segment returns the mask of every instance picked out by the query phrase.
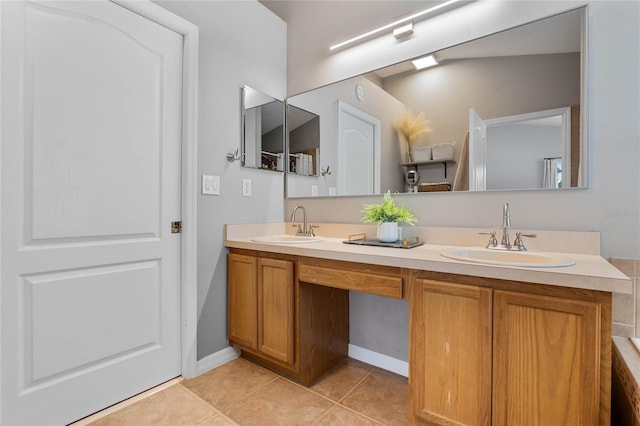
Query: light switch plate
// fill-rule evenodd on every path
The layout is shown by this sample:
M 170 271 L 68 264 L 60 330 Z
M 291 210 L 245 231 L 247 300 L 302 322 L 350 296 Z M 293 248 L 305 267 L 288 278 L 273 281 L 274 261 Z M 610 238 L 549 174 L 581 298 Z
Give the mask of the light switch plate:
M 251 179 L 243 179 L 242 184 L 242 196 L 245 197 L 250 197 L 252 194 L 252 183 Z
M 318 186 L 316 185 L 312 185 L 311 188 L 311 194 L 313 197 L 317 197 L 318 195 Z
M 204 175 L 203 173 L 202 178 L 202 194 L 209 195 L 220 195 L 220 176 Z

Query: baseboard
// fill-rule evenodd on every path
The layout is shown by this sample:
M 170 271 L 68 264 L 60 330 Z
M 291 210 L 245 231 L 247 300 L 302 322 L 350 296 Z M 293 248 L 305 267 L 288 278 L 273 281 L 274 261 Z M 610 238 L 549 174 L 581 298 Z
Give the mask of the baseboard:
M 408 362 L 404 361 L 376 352 L 364 348 L 349 344 L 348 349 L 348 355 L 349 357 L 408 378 Z M 198 361 L 196 367 L 196 375 L 203 374 L 211 370 L 239 357 L 239 351 L 230 346 L 212 354 Z
M 205 373 L 228 362 L 233 360 L 239 357 L 239 351 L 233 347 L 230 346 L 207 356 L 197 361 L 195 372 L 197 376 Z
M 348 347 L 348 355 L 349 357 L 377 367 L 397 374 L 408 378 L 408 362 L 393 358 L 389 356 L 369 350 L 364 348 L 349 344 Z

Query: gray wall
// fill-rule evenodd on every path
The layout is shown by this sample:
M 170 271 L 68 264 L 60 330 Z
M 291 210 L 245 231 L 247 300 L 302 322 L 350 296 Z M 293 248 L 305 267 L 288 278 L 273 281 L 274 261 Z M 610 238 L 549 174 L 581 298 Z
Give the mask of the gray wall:
M 425 49 L 434 51 L 466 39 L 567 10 L 571 7 L 588 3 L 588 56 L 590 168 L 590 188 L 555 191 L 408 194 L 396 196 L 401 203 L 410 206 L 424 226 L 461 226 L 496 228 L 501 224 L 501 204 L 507 201 L 511 204 L 512 224 L 515 229 L 584 230 L 601 231 L 601 252 L 604 257 L 640 258 L 640 113 L 640 1 L 547 2 L 492 2 L 478 1 L 430 20 L 430 30 L 406 43 L 382 46 L 376 41 L 349 49 L 330 57 L 290 57 L 290 68 L 300 71 L 289 79 L 289 92 L 295 93 L 398 62 L 404 57 L 418 56 Z M 359 300 L 351 306 L 351 343 L 395 357 L 399 348 L 406 348 L 406 322 L 391 323 L 387 318 L 406 318 L 406 307 L 389 300 L 355 295 Z M 306 207 L 314 221 L 358 223 L 362 205 L 379 201 L 379 197 L 342 197 L 338 199 L 325 198 L 294 200 Z M 363 58 L 356 64 L 350 57 Z M 287 211 L 294 205 L 292 201 L 287 203 Z M 371 312 L 384 312 L 379 317 Z
M 286 24 L 256 1 L 158 1 L 161 6 L 199 26 L 200 32 L 199 49 L 198 172 L 221 176 L 221 196 L 198 195 L 198 330 L 197 349 L 198 359 L 228 347 L 226 327 L 226 250 L 223 246 L 223 227 L 225 223 L 281 222 L 283 218 L 283 173 L 240 168 L 239 162 L 227 163 L 226 153 L 235 151 L 240 141 L 240 87 L 248 85 L 277 99 L 284 99 L 286 80 Z M 242 197 L 242 178 L 251 178 L 253 197 Z

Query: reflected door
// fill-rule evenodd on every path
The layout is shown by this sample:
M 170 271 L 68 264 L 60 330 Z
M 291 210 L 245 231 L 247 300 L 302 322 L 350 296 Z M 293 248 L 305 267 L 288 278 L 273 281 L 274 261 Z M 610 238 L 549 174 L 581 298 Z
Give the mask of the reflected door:
M 93 1 L 87 2 L 2 2 L 2 204 L 1 217 L 2 249 L 1 268 L 2 424 L 67 424 L 174 377 L 180 375 L 180 234 L 171 234 L 171 221 L 180 220 L 182 36 L 114 3 Z
M 372 195 L 380 192 L 380 160 L 379 156 L 380 148 L 380 121 L 340 101 L 339 108 L 338 191 L 338 195 Z
M 486 123 L 472 107 L 469 111 L 469 191 L 482 191 L 486 190 Z

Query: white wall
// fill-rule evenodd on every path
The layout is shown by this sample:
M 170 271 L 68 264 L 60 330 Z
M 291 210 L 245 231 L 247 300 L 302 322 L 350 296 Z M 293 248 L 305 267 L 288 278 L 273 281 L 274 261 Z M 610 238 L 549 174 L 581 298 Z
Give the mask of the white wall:
M 256 1 L 156 1 L 163 7 L 199 26 L 200 31 L 199 50 L 199 84 L 198 173 L 221 176 L 221 196 L 198 195 L 198 329 L 197 354 L 200 359 L 228 346 L 226 327 L 226 250 L 223 246 L 223 227 L 225 223 L 247 223 L 283 221 L 283 173 L 241 168 L 239 162 L 227 163 L 226 154 L 235 151 L 240 141 L 240 87 L 247 85 L 280 100 L 284 99 L 286 82 L 286 24 Z M 253 197 L 241 197 L 242 178 L 251 178 Z
M 479 1 L 436 18 L 425 31 L 416 31 L 418 37 L 399 45 L 376 40 L 330 57 L 303 58 L 298 64 L 293 57 L 290 67 L 300 72 L 289 79 L 289 92 L 294 93 L 375 69 L 419 54 L 424 49 L 434 51 L 466 39 L 564 11 L 574 6 L 588 3 L 588 51 L 590 184 L 589 188 L 557 191 L 526 191 L 471 193 L 437 193 L 396 196 L 400 202 L 411 207 L 423 226 L 467 226 L 493 228 L 500 226 L 502 204 L 507 200 L 511 205 L 512 224 L 515 229 L 592 230 L 601 232 L 601 252 L 604 257 L 640 258 L 640 119 L 640 6 L 640 1 L 551 2 Z M 363 303 L 353 304 L 358 310 L 351 309 L 351 343 L 392 356 L 399 347 L 406 347 L 406 323 L 390 324 L 386 321 L 387 316 L 406 317 L 405 307 L 383 298 L 367 298 L 357 295 Z M 378 201 L 380 197 L 346 197 L 338 199 L 297 199 L 295 203 L 304 205 L 314 221 L 339 222 L 358 222 L 362 205 Z M 370 338 L 373 331 L 379 333 L 377 341 Z M 383 311 L 385 315 L 371 316 L 375 311 Z M 370 316 L 369 321 L 359 321 L 364 315 Z M 288 202 L 287 211 L 294 202 Z

